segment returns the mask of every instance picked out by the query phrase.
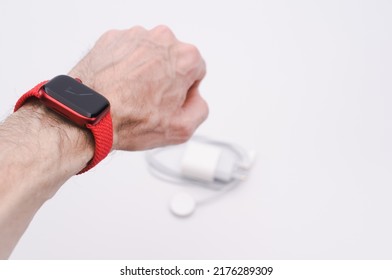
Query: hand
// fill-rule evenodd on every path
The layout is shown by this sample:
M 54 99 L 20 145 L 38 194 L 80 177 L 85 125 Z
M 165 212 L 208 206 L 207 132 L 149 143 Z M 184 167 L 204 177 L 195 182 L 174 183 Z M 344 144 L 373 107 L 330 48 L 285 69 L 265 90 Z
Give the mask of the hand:
M 149 31 L 141 27 L 134 27 L 128 30 L 112 30 L 105 33 L 97 42 L 91 51 L 71 70 L 70 75 L 79 78 L 88 86 L 107 97 L 111 104 L 111 111 L 113 122 L 114 138 L 113 149 L 128 150 L 141 150 L 171 144 L 176 144 L 188 140 L 195 130 L 206 118 L 208 114 L 207 104 L 199 94 L 199 85 L 206 72 L 205 63 L 195 46 L 179 42 L 170 29 L 164 26 L 159 26 Z

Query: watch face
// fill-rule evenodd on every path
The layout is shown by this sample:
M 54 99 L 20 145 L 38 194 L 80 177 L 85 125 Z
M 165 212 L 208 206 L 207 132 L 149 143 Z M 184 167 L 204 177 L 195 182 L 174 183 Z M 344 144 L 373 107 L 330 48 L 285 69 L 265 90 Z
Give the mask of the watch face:
M 70 77 L 65 75 L 61 75 L 54 78 L 47 83 L 44 87 L 44 91 L 51 97 L 57 100 L 69 108 L 81 115 L 87 118 L 96 118 L 109 107 L 109 102 L 106 98 L 85 85 Z

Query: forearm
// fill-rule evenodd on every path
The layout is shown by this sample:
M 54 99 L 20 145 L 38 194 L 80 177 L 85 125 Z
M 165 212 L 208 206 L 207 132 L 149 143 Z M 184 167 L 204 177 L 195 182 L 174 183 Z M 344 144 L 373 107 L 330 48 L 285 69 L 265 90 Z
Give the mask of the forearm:
M 92 137 L 89 132 L 70 123 L 37 102 L 30 102 L 6 119 L 0 126 L 0 177 L 2 181 L 0 185 L 0 259 L 7 258 L 27 227 L 34 215 L 44 202 L 53 196 L 64 182 L 83 168 L 92 157 L 94 152 L 94 146 Z

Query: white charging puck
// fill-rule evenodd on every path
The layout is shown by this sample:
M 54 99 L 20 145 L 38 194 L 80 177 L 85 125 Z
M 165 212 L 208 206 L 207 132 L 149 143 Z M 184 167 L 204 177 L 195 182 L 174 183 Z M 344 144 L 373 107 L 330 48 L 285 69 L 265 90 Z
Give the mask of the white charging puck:
M 170 209 L 174 215 L 181 217 L 184 217 L 189 216 L 195 211 L 196 203 L 192 196 L 186 193 L 180 193 L 178 194 L 177 194 L 171 199 L 170 204 Z

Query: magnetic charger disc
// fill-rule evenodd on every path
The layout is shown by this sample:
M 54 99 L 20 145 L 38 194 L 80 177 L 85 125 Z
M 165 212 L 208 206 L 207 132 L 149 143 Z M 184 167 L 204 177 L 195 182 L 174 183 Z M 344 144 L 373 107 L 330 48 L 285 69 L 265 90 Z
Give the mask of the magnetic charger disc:
M 177 194 L 171 199 L 170 204 L 170 209 L 174 215 L 181 217 L 185 217 L 190 215 L 195 211 L 196 203 L 192 196 L 186 193 L 181 193 Z

